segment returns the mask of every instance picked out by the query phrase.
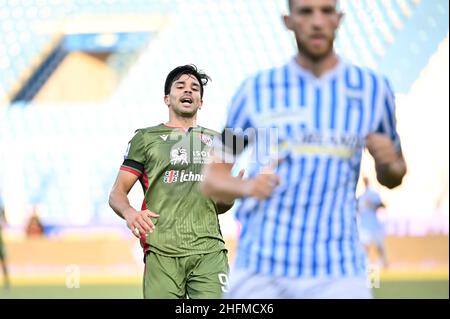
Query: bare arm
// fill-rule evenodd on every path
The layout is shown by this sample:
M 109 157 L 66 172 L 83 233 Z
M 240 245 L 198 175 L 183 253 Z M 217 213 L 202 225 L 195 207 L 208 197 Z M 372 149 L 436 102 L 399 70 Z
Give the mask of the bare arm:
M 133 211 L 134 209 L 130 204 L 127 195 L 138 179 L 139 178 L 135 175 L 124 171 L 120 171 L 118 175 L 110 193 L 109 200 L 109 205 L 118 216 L 126 220 L 127 211 Z
M 228 163 L 218 162 L 214 161 L 204 166 L 205 181 L 201 185 L 202 192 L 207 196 L 212 198 L 217 201 L 224 202 L 231 202 L 238 198 L 251 196 L 259 199 L 263 199 L 270 196 L 274 188 L 279 184 L 279 177 L 272 172 L 268 170 L 262 172 L 254 178 L 248 179 L 242 179 L 242 177 L 232 177 L 231 170 L 233 165 Z
M 376 134 L 369 134 L 366 140 L 366 145 L 370 153 L 373 157 L 375 161 L 375 165 L 377 176 L 377 180 L 383 185 L 391 189 L 400 185 L 404 176 L 406 173 L 406 164 L 402 154 L 397 153 L 393 144 L 393 143 L 387 135 L 375 133 Z
M 222 201 L 218 200 L 216 202 L 218 210 L 218 214 L 222 214 L 226 212 L 231 209 L 234 204 L 235 201 L 234 200 L 227 202 L 229 201 Z M 237 178 L 242 179 L 244 175 L 245 171 L 243 170 L 241 170 L 238 175 Z
M 137 175 L 124 171 L 120 171 L 110 193 L 109 200 L 109 205 L 117 215 L 126 220 L 128 228 L 132 231 L 135 236 L 139 238 L 144 234 L 148 232 L 153 232 L 155 227 L 150 217 L 158 217 L 160 216 L 148 210 L 138 211 L 131 206 L 127 196 L 129 192 L 138 179 Z M 136 227 L 139 231 L 138 235 L 135 231 Z

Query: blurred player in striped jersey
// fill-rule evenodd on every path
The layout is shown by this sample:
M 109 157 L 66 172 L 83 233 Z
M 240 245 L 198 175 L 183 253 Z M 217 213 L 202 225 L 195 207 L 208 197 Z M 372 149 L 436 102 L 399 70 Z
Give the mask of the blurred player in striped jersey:
M 236 215 L 242 226 L 233 270 L 230 276 L 230 290 L 225 298 L 372 298 L 371 292 L 366 282 L 365 259 L 364 250 L 358 239 L 355 194 L 363 148 L 367 148 L 375 160 L 377 176 L 380 183 L 390 188 L 400 185 L 406 169 L 396 129 L 394 102 L 394 95 L 386 79 L 369 70 L 352 65 L 334 52 L 333 45 L 336 31 L 343 15 L 337 10 L 337 0 L 289 0 L 289 14 L 284 17 L 285 27 L 294 32 L 299 52 L 283 66 L 260 72 L 244 81 L 232 100 L 221 145 L 215 148 L 215 161 L 206 167 L 206 176 L 202 188 L 204 193 L 217 199 L 243 198 Z M 249 178 L 242 180 L 232 177 L 230 173 L 236 156 L 250 145 L 256 146 L 256 163 L 261 165 L 260 149 L 264 149 L 263 135 L 273 135 L 274 128 L 277 133 L 276 139 L 280 163 L 272 168 L 254 164 L 248 170 Z M 265 134 L 261 133 L 261 128 L 266 128 Z
M 378 209 L 386 207 L 381 200 L 380 196 L 370 185 L 369 179 L 367 177 L 363 177 L 363 182 L 366 190 L 358 197 L 358 229 L 361 242 L 365 247 L 366 252 L 369 254 L 371 246 L 374 246 L 382 263 L 383 267 L 388 268 L 388 263 L 385 249 L 384 240 L 385 234 L 383 225 L 378 218 L 377 213 Z

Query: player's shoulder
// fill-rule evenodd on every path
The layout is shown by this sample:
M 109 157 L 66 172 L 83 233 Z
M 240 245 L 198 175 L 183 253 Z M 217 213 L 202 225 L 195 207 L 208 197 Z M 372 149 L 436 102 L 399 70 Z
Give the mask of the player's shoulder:
M 341 60 L 343 67 L 342 69 L 346 72 L 349 71 L 356 71 L 362 74 L 364 78 L 368 78 L 368 77 L 373 79 L 380 85 L 385 85 L 385 84 L 389 85 L 389 80 L 387 76 L 377 71 L 370 67 L 356 64 L 344 59 Z
M 255 88 L 255 81 L 259 82 L 263 79 L 268 79 L 273 76 L 270 76 L 279 72 L 283 72 L 285 68 L 290 66 L 290 62 L 282 65 L 278 65 L 258 70 L 246 76 L 243 81 L 243 85 L 247 85 L 251 88 Z
M 141 128 L 139 128 L 134 131 L 133 140 L 141 140 L 146 142 L 150 142 L 154 137 L 158 137 L 162 134 L 169 134 L 170 129 L 161 124 L 158 125 Z
M 158 125 L 151 126 L 143 128 L 139 128 L 135 130 L 135 134 L 150 135 L 155 133 L 159 133 L 164 132 L 170 130 L 170 129 L 162 124 L 158 124 Z

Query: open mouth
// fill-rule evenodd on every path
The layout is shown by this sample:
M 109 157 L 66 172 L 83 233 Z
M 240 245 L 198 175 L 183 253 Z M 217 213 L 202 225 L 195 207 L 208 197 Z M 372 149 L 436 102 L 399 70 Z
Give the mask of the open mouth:
M 315 39 L 326 39 L 326 38 L 325 34 L 321 33 L 315 33 L 311 35 L 310 38 Z
M 184 99 L 183 97 L 180 101 L 182 102 L 180 103 L 187 104 L 192 104 L 193 101 L 192 98 L 186 97 Z
M 311 41 L 314 42 L 319 42 L 326 41 L 326 37 L 322 35 L 318 34 L 316 35 L 314 35 L 310 37 Z

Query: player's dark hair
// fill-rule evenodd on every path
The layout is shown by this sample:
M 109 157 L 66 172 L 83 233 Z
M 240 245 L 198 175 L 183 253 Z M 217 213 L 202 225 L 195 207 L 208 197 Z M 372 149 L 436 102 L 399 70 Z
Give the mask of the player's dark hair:
M 166 96 L 170 93 L 170 89 L 174 81 L 178 80 L 181 76 L 186 74 L 194 76 L 200 84 L 200 93 L 202 98 L 204 89 L 203 88 L 208 82 L 211 78 L 201 70 L 198 70 L 196 66 L 192 64 L 188 65 L 179 66 L 172 70 L 167 76 L 164 87 L 164 92 Z

